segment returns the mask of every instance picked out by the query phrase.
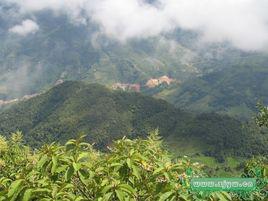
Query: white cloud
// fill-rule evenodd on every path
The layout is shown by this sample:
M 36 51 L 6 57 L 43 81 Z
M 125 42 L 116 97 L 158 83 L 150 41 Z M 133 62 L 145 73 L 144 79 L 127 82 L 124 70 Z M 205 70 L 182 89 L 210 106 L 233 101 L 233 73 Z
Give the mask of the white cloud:
M 13 27 L 9 29 L 9 32 L 17 34 L 23 36 L 25 36 L 32 33 L 36 33 L 39 29 L 39 27 L 37 23 L 31 20 L 27 19 L 28 20 L 25 20 L 20 24 Z
M 89 18 L 100 24 L 103 32 L 109 36 L 122 41 L 132 38 L 148 37 L 171 31 L 177 28 L 187 29 L 200 32 L 203 36 L 202 40 L 208 42 L 219 42 L 228 41 L 237 47 L 246 50 L 260 50 L 268 48 L 268 0 L 158 0 L 157 5 L 150 5 L 141 0 L 37 0 L 5 0 L 14 3 L 20 6 L 22 12 L 36 12 L 45 9 L 51 9 L 56 12 L 66 12 L 75 22 L 85 22 L 85 18 Z M 84 16 L 81 15 L 83 10 Z

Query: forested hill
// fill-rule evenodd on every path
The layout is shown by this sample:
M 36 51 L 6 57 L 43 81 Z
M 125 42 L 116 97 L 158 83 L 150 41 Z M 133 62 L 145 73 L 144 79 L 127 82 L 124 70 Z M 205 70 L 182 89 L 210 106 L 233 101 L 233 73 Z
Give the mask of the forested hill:
M 176 140 L 179 142 L 186 139 L 188 144 L 192 143 L 192 139 L 198 140 L 198 144 L 203 145 L 203 152 L 215 155 L 227 154 L 238 155 L 247 155 L 259 153 L 264 154 L 267 150 L 267 139 L 257 131 L 244 126 L 238 121 L 229 117 L 212 114 L 204 114 L 196 115 L 182 111 L 176 108 L 169 103 L 136 93 L 129 93 L 118 91 L 113 91 L 97 84 L 87 84 L 80 82 L 75 82 L 69 81 L 54 87 L 45 93 L 26 101 L 21 102 L 1 113 L 0 118 L 0 133 L 8 136 L 12 131 L 21 130 L 24 134 L 28 143 L 35 146 L 52 141 L 64 142 L 70 138 L 74 138 L 81 133 L 87 134 L 87 140 L 90 142 L 95 142 L 99 148 L 103 148 L 113 140 L 127 136 L 131 138 L 147 135 L 152 130 L 159 128 L 160 133 L 164 138 Z
M 249 119 L 257 112 L 256 104 L 259 100 L 265 104 L 268 104 L 268 63 L 267 59 L 259 60 L 258 62 L 252 58 L 252 61 L 246 61 L 246 64 L 238 65 L 208 74 L 202 77 L 192 79 L 185 82 L 182 86 L 175 89 L 170 93 L 166 99 L 177 106 L 181 108 L 189 109 L 193 111 L 200 111 L 198 112 L 210 111 L 222 113 L 237 117 L 243 119 Z

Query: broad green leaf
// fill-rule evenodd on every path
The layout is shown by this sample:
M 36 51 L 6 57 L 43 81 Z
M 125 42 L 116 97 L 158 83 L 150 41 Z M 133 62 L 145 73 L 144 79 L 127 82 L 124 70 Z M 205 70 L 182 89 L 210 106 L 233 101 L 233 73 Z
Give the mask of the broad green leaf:
M 135 195 L 136 193 L 136 192 L 130 185 L 126 184 L 120 184 L 118 187 L 122 190 L 128 193 L 128 194 Z
M 78 162 L 82 162 L 86 160 L 89 156 L 88 152 L 82 152 L 84 153 L 80 153 L 77 159 Z
M 109 166 L 114 167 L 121 167 L 123 165 L 120 163 L 113 163 Z
M 159 201 L 164 201 L 168 200 L 168 198 L 174 193 L 172 192 L 167 192 L 165 193 L 160 196 Z
M 84 201 L 87 200 L 82 197 L 76 197 L 74 201 Z
M 8 193 L 8 197 L 11 198 L 15 193 L 19 191 L 24 181 L 23 179 L 19 179 L 21 180 L 17 180 L 12 183 L 9 189 Z
M 221 201 L 229 201 L 232 199 L 229 199 L 229 195 L 227 198 L 226 195 L 221 192 L 214 192 L 212 195 L 212 197 L 220 200 Z
M 132 165 L 132 168 L 133 174 L 136 178 L 140 179 L 140 174 L 138 168 L 134 165 Z
M 124 193 L 120 190 L 115 190 L 117 198 L 121 201 L 125 201 L 124 197 Z
M 110 193 L 106 193 L 103 197 L 103 201 L 109 201 L 111 197 L 113 194 L 111 191 Z
M 58 160 L 56 156 L 52 156 L 52 167 L 51 172 L 53 175 L 56 171 L 58 166 Z
M 70 181 L 70 180 L 72 177 L 74 173 L 74 169 L 73 166 L 70 166 L 67 170 L 65 174 L 65 179 L 66 181 Z
M 127 158 L 127 161 L 126 159 L 128 167 L 131 169 L 132 167 L 132 163 L 130 158 Z
M 164 168 L 165 167 L 160 167 L 156 169 L 153 173 L 155 175 L 161 172 Z
M 224 196 L 226 199 L 226 200 L 231 201 L 232 199 L 232 197 L 230 196 L 231 195 L 226 192 L 221 192 L 220 194 Z
M 79 171 L 82 166 L 81 165 L 81 164 L 73 162 L 73 166 L 75 171 Z
M 87 178 L 87 173 L 85 171 L 81 170 L 79 170 L 78 173 L 79 177 L 83 184 L 87 186 L 87 179 L 86 176 Z
M 29 189 L 25 191 L 23 197 L 22 201 L 30 201 L 32 197 L 32 194 L 33 190 L 31 189 Z
M 106 194 L 113 186 L 114 185 L 108 185 L 104 187 L 101 192 L 103 193 L 101 194 Z
M 38 160 L 37 166 L 39 169 L 43 168 L 44 164 L 48 161 L 48 157 L 45 155 L 43 156 L 42 157 L 39 161 Z

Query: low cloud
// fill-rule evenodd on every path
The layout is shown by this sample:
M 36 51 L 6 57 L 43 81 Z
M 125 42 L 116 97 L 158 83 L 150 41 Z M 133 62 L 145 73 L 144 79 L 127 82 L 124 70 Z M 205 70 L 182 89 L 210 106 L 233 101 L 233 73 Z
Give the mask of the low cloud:
M 202 42 L 230 42 L 236 47 L 245 50 L 265 50 L 268 46 L 268 0 L 171 0 L 155 0 L 153 4 L 149 4 L 142 0 L 37 0 L 4 0 L 17 4 L 20 8 L 21 12 L 29 12 L 33 13 L 45 9 L 50 9 L 56 12 L 63 12 L 69 15 L 71 20 L 77 23 L 85 23 L 89 19 L 99 24 L 103 33 L 107 35 L 123 42 L 133 38 L 143 38 L 160 35 L 161 34 L 171 32 L 177 28 L 200 32 Z
M 102 26 L 104 33 L 123 41 L 135 37 L 145 37 L 158 35 L 162 33 L 170 32 L 178 28 L 195 31 L 201 34 L 201 40 L 205 42 L 223 42 L 228 41 L 238 48 L 245 50 L 262 50 L 268 47 L 268 1 L 260 0 L 196 0 L 159 0 L 157 5 L 152 6 L 141 2 L 137 0 L 103 0 L 95 4 L 91 11 L 92 18 Z
M 20 97 L 26 94 L 31 94 L 32 92 L 31 90 L 36 83 L 42 78 L 43 68 L 44 67 L 40 64 L 33 66 L 30 62 L 24 61 L 18 63 L 19 68 L 5 72 L 3 72 L 2 77 L 3 80 L 0 80 L 0 82 L 3 81 L 2 87 L 5 88 L 8 93 L 7 98 L 8 99 L 16 97 Z
M 32 34 L 37 32 L 39 29 L 39 27 L 37 23 L 31 20 L 27 19 L 28 20 L 25 20 L 20 24 L 13 27 L 9 29 L 9 32 L 20 35 L 21 36 L 27 36 L 28 34 Z

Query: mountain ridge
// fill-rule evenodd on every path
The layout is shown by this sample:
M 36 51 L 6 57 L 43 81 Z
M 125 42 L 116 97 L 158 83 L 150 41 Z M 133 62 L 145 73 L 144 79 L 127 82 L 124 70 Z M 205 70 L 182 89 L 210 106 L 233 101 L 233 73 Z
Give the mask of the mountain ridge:
M 164 98 L 178 107 L 200 112 L 211 111 L 229 115 L 244 120 L 250 119 L 257 111 L 256 103 L 260 101 L 264 104 L 268 104 L 268 61 L 267 59 L 262 65 L 257 65 L 249 64 L 239 65 L 219 71 L 208 74 L 198 78 L 194 78 L 187 81 L 182 85 L 173 90 L 169 95 Z
M 0 113 L 0 133 L 7 136 L 12 132 L 20 130 L 24 133 L 27 141 L 34 146 L 39 146 L 43 143 L 55 141 L 64 142 L 68 139 L 77 137 L 81 133 L 88 134 L 87 141 L 94 143 L 100 148 L 104 148 L 114 140 L 126 136 L 131 138 L 144 137 L 153 130 L 158 128 L 160 133 L 163 138 L 180 139 L 187 143 L 187 140 L 194 138 L 199 140 L 199 144 L 206 148 L 202 150 L 204 154 L 216 156 L 227 155 L 242 155 L 247 156 L 265 152 L 267 139 L 256 130 L 252 132 L 249 127 L 230 117 L 209 113 L 196 115 L 176 108 L 172 105 L 163 100 L 158 100 L 148 96 L 133 92 L 114 91 L 102 86 L 98 84 L 87 84 L 83 82 L 71 81 L 67 81 L 34 98 L 20 102 Z M 258 147 L 254 146 L 258 143 Z

